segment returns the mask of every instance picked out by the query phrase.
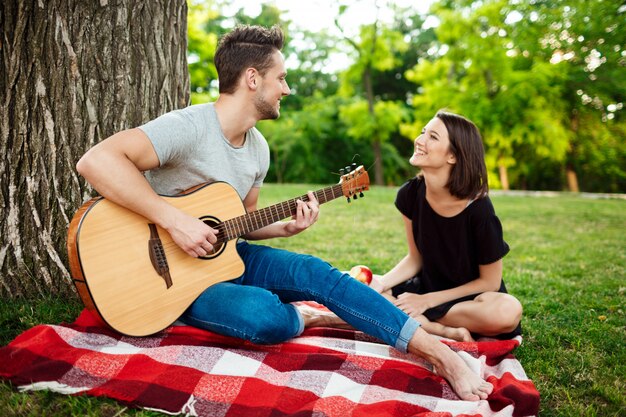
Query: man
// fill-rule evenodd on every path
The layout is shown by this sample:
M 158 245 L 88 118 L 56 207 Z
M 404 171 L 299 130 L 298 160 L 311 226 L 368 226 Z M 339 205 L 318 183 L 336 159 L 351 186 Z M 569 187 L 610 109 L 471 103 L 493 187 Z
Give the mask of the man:
M 220 97 L 213 103 L 196 105 L 166 114 L 138 128 L 119 132 L 90 149 L 77 164 L 77 169 L 101 195 L 143 216 L 165 229 L 189 256 L 203 256 L 212 250 L 218 231 L 170 205 L 157 194 L 173 195 L 200 183 L 217 180 L 228 182 L 237 190 L 248 212 L 256 209 L 261 185 L 269 167 L 269 150 L 265 139 L 255 127 L 256 121 L 279 118 L 280 100 L 290 93 L 282 52 L 283 34 L 279 27 L 238 26 L 220 40 L 215 57 L 215 64 L 218 72 Z M 302 300 L 314 300 L 325 305 L 353 327 L 379 338 L 401 350 L 423 356 L 432 363 L 463 400 L 485 399 L 492 390 L 491 385 L 472 373 L 458 355 L 420 328 L 419 324 L 373 290 L 317 258 L 249 243 L 243 240 L 237 243 L 237 250 L 245 265 L 245 273 L 234 280 L 213 285 L 203 292 L 180 319 L 188 324 L 259 343 L 277 343 L 299 335 L 306 325 L 314 325 L 314 318 L 302 313 L 290 303 Z M 298 201 L 295 217 L 289 221 L 274 223 L 245 236 L 247 241 L 295 235 L 312 225 L 318 219 L 319 205 L 310 191 L 308 202 Z

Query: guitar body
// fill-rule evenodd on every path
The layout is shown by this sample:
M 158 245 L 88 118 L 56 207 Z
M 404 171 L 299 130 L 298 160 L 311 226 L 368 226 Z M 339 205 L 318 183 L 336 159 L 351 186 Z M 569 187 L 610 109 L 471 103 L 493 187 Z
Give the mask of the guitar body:
M 86 202 L 75 214 L 69 227 L 67 245 L 70 268 L 75 285 L 83 303 L 111 328 L 128 336 L 146 336 L 162 330 L 177 320 L 201 293 L 211 285 L 241 276 L 246 269 L 236 250 L 237 238 L 295 214 L 298 200 L 307 201 L 309 197 L 305 195 L 248 213 L 235 189 L 225 182 L 215 182 L 198 186 L 179 196 L 162 196 L 169 204 L 194 217 L 198 218 L 218 230 L 214 252 L 204 257 L 195 258 L 187 254 L 176 245 L 168 233 L 142 216 L 101 197 Z M 315 191 L 315 198 L 321 204 L 339 197 L 355 198 L 369 187 L 369 175 L 361 166 L 342 176 L 338 184 Z
M 216 283 L 236 278 L 243 274 L 244 266 L 236 250 L 236 239 L 225 243 L 217 254 L 208 259 L 191 257 L 176 245 L 166 231 L 157 226 L 152 226 L 160 240 L 168 267 L 171 284 L 169 289 L 165 278 L 158 273 L 151 260 L 148 241 L 151 237 L 150 222 L 145 218 L 110 201 L 100 197 L 88 201 L 76 213 L 70 225 L 67 244 L 71 271 L 77 289 L 85 306 L 96 314 L 108 325 L 121 333 L 131 336 L 143 336 L 155 333 L 172 324 L 205 289 Z M 198 187 L 186 194 L 178 196 L 163 196 L 170 204 L 197 218 L 208 216 L 218 222 L 245 214 L 246 210 L 236 191 L 227 183 L 217 182 Z

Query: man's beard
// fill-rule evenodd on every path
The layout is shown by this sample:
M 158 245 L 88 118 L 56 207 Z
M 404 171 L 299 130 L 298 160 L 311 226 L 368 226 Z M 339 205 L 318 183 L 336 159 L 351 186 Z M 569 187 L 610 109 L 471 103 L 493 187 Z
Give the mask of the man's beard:
M 255 107 L 260 116 L 260 120 L 278 119 L 280 115 L 279 111 L 276 107 L 271 105 L 260 96 L 255 99 Z

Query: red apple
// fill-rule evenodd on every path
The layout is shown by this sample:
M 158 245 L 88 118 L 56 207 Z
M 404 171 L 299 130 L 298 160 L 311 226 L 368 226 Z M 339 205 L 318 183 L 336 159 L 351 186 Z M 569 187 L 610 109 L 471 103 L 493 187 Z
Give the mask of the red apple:
M 364 265 L 357 265 L 353 267 L 349 270 L 349 275 L 361 282 L 367 285 L 371 284 L 373 274 L 370 268 Z

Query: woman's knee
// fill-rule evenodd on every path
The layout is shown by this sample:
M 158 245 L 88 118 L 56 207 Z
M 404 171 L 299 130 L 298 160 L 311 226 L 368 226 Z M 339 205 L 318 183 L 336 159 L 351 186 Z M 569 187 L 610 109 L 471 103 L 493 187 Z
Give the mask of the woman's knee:
M 516 329 L 521 319 L 523 310 L 520 302 L 513 296 L 507 293 L 493 292 L 485 292 L 476 297 L 474 301 L 481 304 L 477 304 L 482 312 L 481 316 L 485 317 L 483 324 L 483 333 L 487 332 L 493 334 L 507 333 Z
M 502 293 L 498 293 L 499 295 L 494 302 L 493 309 L 494 326 L 499 328 L 500 333 L 507 333 L 516 329 L 522 318 L 523 308 L 519 300 L 510 294 Z

